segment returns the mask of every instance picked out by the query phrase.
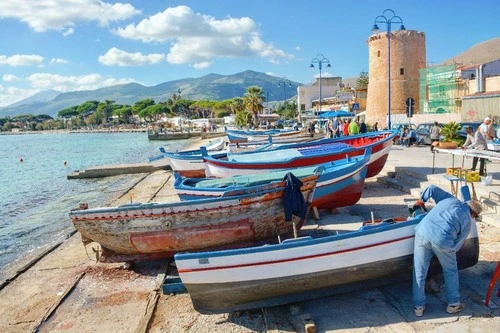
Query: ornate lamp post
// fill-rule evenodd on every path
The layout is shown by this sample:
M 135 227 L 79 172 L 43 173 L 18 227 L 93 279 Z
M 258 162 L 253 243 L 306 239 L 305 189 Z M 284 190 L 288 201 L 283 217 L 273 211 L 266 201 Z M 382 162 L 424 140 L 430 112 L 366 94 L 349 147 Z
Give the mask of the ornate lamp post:
M 314 63 L 317 63 L 319 68 L 319 112 L 321 112 L 322 104 L 322 76 L 321 78 L 322 70 L 322 66 L 323 64 L 327 64 L 326 68 L 327 67 L 331 67 L 329 60 L 322 55 L 323 54 L 318 54 L 316 57 L 311 60 L 310 68 L 315 68 Z
M 395 15 L 395 12 L 391 9 L 387 9 L 383 11 L 382 15 L 376 16 L 372 30 L 374 34 L 379 32 L 379 28 L 377 23 L 385 23 L 387 26 L 388 51 L 388 128 L 391 129 L 391 51 L 390 47 L 391 43 L 390 39 L 391 35 L 391 23 L 401 23 L 400 30 L 406 30 L 403 24 L 403 20 L 399 16 Z

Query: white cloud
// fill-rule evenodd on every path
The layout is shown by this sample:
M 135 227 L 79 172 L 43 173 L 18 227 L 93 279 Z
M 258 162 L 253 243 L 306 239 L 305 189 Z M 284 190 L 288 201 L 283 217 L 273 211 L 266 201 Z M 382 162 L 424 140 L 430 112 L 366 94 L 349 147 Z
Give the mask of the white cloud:
M 64 92 L 70 91 L 93 90 L 113 85 L 135 82 L 135 80 L 131 78 L 122 78 L 118 79 L 110 77 L 104 77 L 99 74 L 92 74 L 76 76 L 63 76 L 58 74 L 42 73 L 37 73 L 29 76 L 27 80 L 33 88 L 41 90 L 53 89 Z
M 19 66 L 29 66 L 40 65 L 43 61 L 44 58 L 42 56 L 33 54 L 31 55 L 24 55 L 18 54 L 9 57 L 7 56 L 0 55 L 0 65 Z
M 55 58 L 51 59 L 50 63 L 53 64 L 66 64 L 70 63 L 66 60 L 61 58 Z
M 106 52 L 106 54 L 99 56 L 98 61 L 103 64 L 109 66 L 137 66 L 150 65 L 157 64 L 165 60 L 165 54 L 143 54 L 139 52 L 131 53 L 121 50 L 117 48 L 113 47 Z
M 4 74 L 3 77 L 3 81 L 7 82 L 11 82 L 20 80 L 17 76 L 10 74 Z
M 70 27 L 72 28 L 69 28 L 61 33 L 63 34 L 61 35 L 65 36 L 65 37 L 74 33 L 74 28 Z
M 69 1 L 65 0 L 2 0 L 0 3 L 0 13 L 3 18 L 10 18 L 17 19 L 27 24 L 36 32 L 43 32 L 47 30 L 52 30 L 63 31 L 65 35 L 73 33 L 73 28 L 77 22 L 96 21 L 102 26 L 105 26 L 111 22 L 127 19 L 141 12 L 128 3 L 110 3 L 100 0 L 73 0 Z
M 257 30 L 257 24 L 249 17 L 235 18 L 228 18 L 219 20 L 213 17 L 194 12 L 188 6 L 177 6 L 179 7 L 168 8 L 164 11 L 151 16 L 135 25 L 131 24 L 115 30 L 116 34 L 124 38 L 151 43 L 156 42 L 164 43 L 171 42 L 170 51 L 167 56 L 167 61 L 172 64 L 191 64 L 195 68 L 205 68 L 211 65 L 217 57 L 259 57 L 266 58 L 270 61 L 276 63 L 283 59 L 293 59 L 292 55 L 287 54 L 272 44 L 263 42 Z
M 9 87 L 5 88 L 0 85 L 0 107 L 7 106 L 29 97 L 39 92 L 39 90 L 31 89 L 24 89 L 13 87 Z

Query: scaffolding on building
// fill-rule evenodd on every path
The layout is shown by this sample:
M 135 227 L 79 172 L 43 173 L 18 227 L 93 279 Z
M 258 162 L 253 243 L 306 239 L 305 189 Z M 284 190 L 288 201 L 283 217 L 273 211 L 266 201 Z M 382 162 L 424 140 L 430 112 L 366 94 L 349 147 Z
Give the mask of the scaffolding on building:
M 440 65 L 438 66 L 428 67 L 420 70 L 420 98 L 419 105 L 421 112 L 430 114 L 435 113 L 459 113 L 461 108 L 461 100 L 459 95 L 463 81 L 460 72 L 455 65 Z

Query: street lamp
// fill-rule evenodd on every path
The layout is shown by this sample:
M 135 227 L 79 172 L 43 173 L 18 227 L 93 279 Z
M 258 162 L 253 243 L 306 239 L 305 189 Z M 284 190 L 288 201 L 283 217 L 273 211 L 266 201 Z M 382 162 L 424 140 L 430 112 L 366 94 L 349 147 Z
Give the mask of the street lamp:
M 329 60 L 322 55 L 323 54 L 318 54 L 316 57 L 311 60 L 310 68 L 315 68 L 314 63 L 318 63 L 319 71 L 319 112 L 321 112 L 322 104 L 322 77 L 321 79 L 322 67 L 323 63 L 327 64 L 326 68 L 327 67 L 331 67 Z
M 268 91 L 265 92 L 266 98 L 266 108 L 267 114 L 270 114 L 269 105 L 269 95 L 273 96 L 271 95 L 274 95 Z
M 284 105 L 286 102 L 286 86 L 292 87 L 291 81 L 285 78 L 282 78 L 278 83 L 278 87 L 279 87 L 283 86 L 284 96 L 283 94 L 283 99 Z
M 391 41 L 390 42 L 391 32 L 391 23 L 401 23 L 400 30 L 406 30 L 403 24 L 403 20 L 399 16 L 395 15 L 395 12 L 391 9 L 387 9 L 383 11 L 382 15 L 376 16 L 372 30 L 374 34 L 379 32 L 379 28 L 377 23 L 383 23 L 387 24 L 388 53 L 388 128 L 391 129 L 391 51 L 390 47 Z

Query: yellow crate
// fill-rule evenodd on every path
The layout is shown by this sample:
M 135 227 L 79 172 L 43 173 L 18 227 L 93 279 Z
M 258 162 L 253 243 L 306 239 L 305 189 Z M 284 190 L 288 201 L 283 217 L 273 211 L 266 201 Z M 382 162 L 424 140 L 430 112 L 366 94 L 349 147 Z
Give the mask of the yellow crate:
M 477 182 L 481 181 L 478 171 L 473 171 L 465 169 L 462 169 L 460 173 L 460 178 L 462 178 L 467 182 Z
M 452 175 L 458 177 L 460 177 L 461 171 L 463 169 L 459 168 L 447 168 L 446 174 L 450 176 Z

